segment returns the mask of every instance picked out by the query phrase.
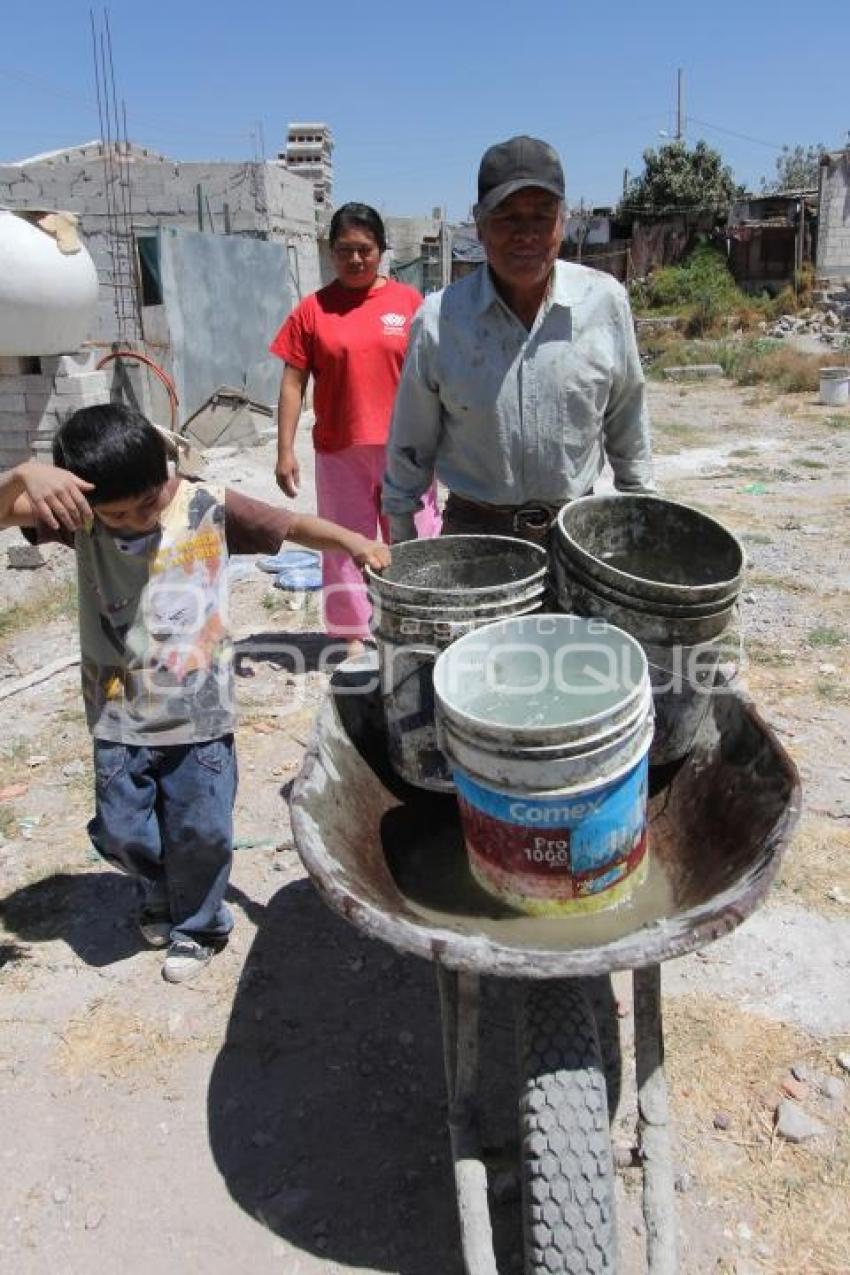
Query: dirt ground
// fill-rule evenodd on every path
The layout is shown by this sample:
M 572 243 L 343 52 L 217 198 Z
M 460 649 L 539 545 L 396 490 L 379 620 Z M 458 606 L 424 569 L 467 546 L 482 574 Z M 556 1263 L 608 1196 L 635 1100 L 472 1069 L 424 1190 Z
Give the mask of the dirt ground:
M 241 707 L 236 859 L 230 896 L 237 920 L 232 942 L 195 984 L 171 988 L 160 979 L 162 954 L 142 948 L 132 920 L 131 883 L 101 866 L 86 840 L 92 770 L 73 666 L 25 690 L 17 681 L 75 652 L 71 555 L 55 548 L 39 571 L 0 570 L 0 685 L 5 725 L 0 743 L 0 1139 L 4 1187 L 0 1204 L 0 1268 L 21 1275 L 86 1275 L 119 1267 L 128 1275 L 251 1272 L 458 1275 L 461 1268 L 445 1119 L 435 985 L 428 965 L 366 940 L 320 905 L 292 848 L 286 798 L 327 680 L 315 606 L 296 610 L 251 563 L 236 566 L 233 591 Z M 660 490 L 712 512 L 742 537 L 751 561 L 742 605 L 745 657 L 740 675 L 794 757 L 803 776 L 805 807 L 797 836 L 765 907 L 730 937 L 664 968 L 667 1062 L 675 1127 L 681 1269 L 689 1274 L 850 1272 L 850 1125 L 840 1057 L 850 1053 L 850 588 L 850 414 L 820 407 L 808 396 L 773 396 L 714 382 L 694 386 L 653 383 L 651 395 Z M 512 1137 L 514 1105 L 509 986 L 485 987 L 487 1143 L 497 1149 Z M 494 1153 L 495 1217 L 503 1271 L 521 1271 L 516 1189 L 508 1148 Z M 624 1167 L 618 1185 L 623 1275 L 642 1270 L 639 1173 Z M 273 494 L 271 447 L 212 458 L 211 471 L 253 494 Z M 773 1113 L 792 1068 L 805 1066 L 792 1098 L 824 1126 L 821 1135 L 795 1146 L 775 1135 Z M 625 1070 L 614 1134 L 627 1160 L 635 1100 Z M 628 1037 L 628 979 L 617 976 L 624 1038 Z

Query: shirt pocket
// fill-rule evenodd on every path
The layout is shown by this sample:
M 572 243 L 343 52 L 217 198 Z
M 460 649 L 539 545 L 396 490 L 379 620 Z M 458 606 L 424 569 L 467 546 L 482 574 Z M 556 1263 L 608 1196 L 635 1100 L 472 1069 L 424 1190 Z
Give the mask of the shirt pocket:
M 593 374 L 590 368 L 578 368 L 573 363 L 559 379 L 554 397 L 555 406 L 555 419 L 552 424 L 551 441 L 556 451 L 560 452 L 568 461 L 576 462 L 584 458 L 601 434 L 608 395 L 608 388 L 603 379 Z

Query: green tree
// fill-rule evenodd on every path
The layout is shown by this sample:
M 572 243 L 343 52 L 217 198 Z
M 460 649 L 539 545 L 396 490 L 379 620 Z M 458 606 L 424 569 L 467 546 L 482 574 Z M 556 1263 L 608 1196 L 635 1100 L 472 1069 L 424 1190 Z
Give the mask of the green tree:
M 797 190 L 816 189 L 818 185 L 820 160 L 825 148 L 822 142 L 805 147 L 799 145 L 791 146 L 785 145 L 776 160 L 776 174 L 773 180 L 761 179 L 761 188 L 764 193 Z
M 629 210 L 663 211 L 681 208 L 726 208 L 740 193 L 730 167 L 724 164 L 720 154 L 701 140 L 690 150 L 684 141 L 676 140 L 664 145 L 657 150 L 650 148 L 643 153 L 644 171 L 628 185 L 622 206 Z

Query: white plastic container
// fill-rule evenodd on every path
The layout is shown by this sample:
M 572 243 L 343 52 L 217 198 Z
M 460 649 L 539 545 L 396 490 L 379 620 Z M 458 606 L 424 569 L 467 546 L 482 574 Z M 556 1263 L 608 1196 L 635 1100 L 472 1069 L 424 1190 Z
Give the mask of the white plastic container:
M 825 405 L 832 406 L 844 406 L 850 402 L 850 367 L 828 367 L 820 369 L 820 402 Z
M 89 334 L 98 298 L 98 277 L 90 255 L 82 242 L 75 251 L 62 252 L 55 237 L 19 214 L 8 210 L 0 210 L 0 356 L 32 356 L 68 353 L 77 350 Z
M 451 764 L 471 872 L 482 887 L 520 911 L 534 915 L 568 915 L 595 911 L 625 900 L 646 872 L 647 756 L 653 732 L 653 704 L 646 660 L 638 641 L 606 622 L 567 615 L 530 615 L 490 624 L 459 639 L 438 657 L 434 670 L 438 738 Z

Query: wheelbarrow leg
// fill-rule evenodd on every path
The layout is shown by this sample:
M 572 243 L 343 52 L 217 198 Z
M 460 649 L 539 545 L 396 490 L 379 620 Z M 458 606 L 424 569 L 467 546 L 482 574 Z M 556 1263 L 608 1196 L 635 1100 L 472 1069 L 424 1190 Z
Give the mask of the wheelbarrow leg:
M 464 1265 L 467 1275 L 497 1275 L 488 1202 L 486 1169 L 481 1159 L 477 1125 L 477 1093 L 479 1038 L 479 999 L 480 981 L 478 976 L 448 970 L 438 963 L 436 967 L 441 1009 L 444 1060 L 448 1095 L 448 1120 L 455 1179 Z
M 676 1220 L 672 1158 L 669 1132 L 667 1091 L 663 1065 L 664 1061 L 660 967 L 656 964 L 634 972 L 634 998 L 635 1044 L 640 1143 L 643 1163 L 643 1209 L 647 1235 L 647 1262 L 650 1275 L 674 1275 L 677 1271 Z

